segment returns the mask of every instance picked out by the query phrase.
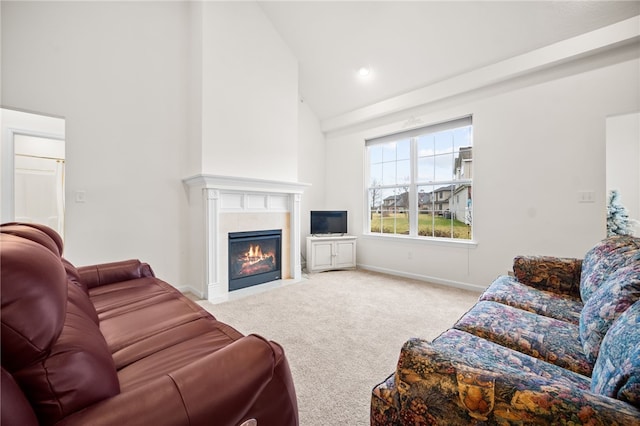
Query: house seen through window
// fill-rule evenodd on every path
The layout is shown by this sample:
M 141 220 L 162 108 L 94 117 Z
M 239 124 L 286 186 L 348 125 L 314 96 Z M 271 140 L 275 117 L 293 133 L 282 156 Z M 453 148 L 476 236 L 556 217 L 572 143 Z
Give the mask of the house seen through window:
M 417 237 L 471 240 L 472 236 L 472 186 L 473 160 L 472 121 L 471 116 L 365 141 L 368 161 L 368 232 L 372 234 L 403 235 Z

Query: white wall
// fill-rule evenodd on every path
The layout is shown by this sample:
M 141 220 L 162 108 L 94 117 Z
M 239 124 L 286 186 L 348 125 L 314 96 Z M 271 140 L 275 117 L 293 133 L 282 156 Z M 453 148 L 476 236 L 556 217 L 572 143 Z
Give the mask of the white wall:
M 607 118 L 606 127 L 606 186 L 607 194 L 614 189 L 618 191 L 620 203 L 626 208 L 632 223 L 635 235 L 640 237 L 640 113 L 632 113 Z
M 188 130 L 187 135 L 188 139 L 187 146 L 187 164 L 185 176 L 192 176 L 201 173 L 202 167 L 202 147 L 203 117 L 202 113 L 203 97 L 202 91 L 203 83 L 203 71 L 202 67 L 203 59 L 203 28 L 204 24 L 203 19 L 202 6 L 202 2 L 189 2 L 188 15 L 189 29 L 188 33 L 189 39 L 187 48 L 188 56 L 188 93 L 187 112 Z
M 256 3 L 250 2 L 1 2 L 2 34 L 2 106 L 65 117 L 67 127 L 66 256 L 77 265 L 134 258 L 149 262 L 160 277 L 179 287 L 186 285 L 190 251 L 188 196 L 181 179 L 200 173 L 290 181 L 298 181 L 298 97 L 297 62 Z M 86 202 L 75 203 L 75 191 L 85 191 Z
M 582 257 L 586 250 L 605 235 L 605 118 L 610 115 L 640 108 L 639 61 L 626 59 L 621 62 L 598 67 L 594 61 L 588 61 L 541 80 L 534 77 L 526 84 L 513 85 L 500 91 L 486 91 L 401 115 L 391 122 L 342 131 L 327 137 L 327 204 L 349 209 L 352 233 L 361 235 L 358 241 L 358 264 L 364 267 L 454 285 L 487 287 L 495 277 L 511 268 L 513 256 L 520 254 L 539 254 Z M 413 115 L 427 124 L 473 114 L 474 135 L 474 246 L 361 236 L 364 223 L 364 139 L 400 131 L 404 122 Z M 595 203 L 578 203 L 578 191 L 594 191 Z
M 202 172 L 217 175 L 236 176 L 297 182 L 297 152 L 298 76 L 297 61 L 257 4 L 253 2 L 203 2 L 202 7 L 203 18 L 202 41 L 202 117 Z
M 351 233 L 361 234 L 363 224 L 363 139 L 399 130 L 407 115 L 373 126 L 363 126 L 331 135 L 324 142 L 312 112 L 298 102 L 297 63 L 256 3 L 178 2 L 0 2 L 2 23 L 1 106 L 57 115 L 66 118 L 67 168 L 66 256 L 78 265 L 136 257 L 151 263 L 159 276 L 175 285 L 183 282 L 188 255 L 187 198 L 181 180 L 195 172 L 314 183 L 303 198 L 303 208 L 347 208 Z M 472 113 L 475 125 L 475 248 L 359 238 L 358 261 L 361 265 L 449 282 L 487 285 L 492 278 L 510 268 L 513 255 L 537 253 L 578 256 L 604 234 L 605 117 L 639 109 L 638 59 L 605 66 L 585 66 L 553 79 L 498 93 L 478 93 L 473 97 L 407 112 L 428 123 Z M 596 203 L 577 203 L 577 191 L 594 190 Z M 72 202 L 77 190 L 87 191 L 85 203 Z M 309 220 L 302 218 L 303 237 Z M 262 160 L 275 160 L 269 167 Z
M 185 4 L 177 2 L 8 2 L 2 1 L 2 105 L 64 117 L 66 121 L 66 256 L 77 265 L 134 258 L 149 262 L 160 277 L 172 283 L 180 282 L 182 252 L 181 225 L 186 209 L 185 193 L 181 181 L 184 176 L 187 97 L 187 48 L 189 23 Z M 86 203 L 74 203 L 74 193 L 79 190 L 86 191 Z
M 327 171 L 325 153 L 325 138 L 320 128 L 320 124 L 315 114 L 301 98 L 299 104 L 298 143 L 298 177 L 300 182 L 313 184 L 307 187 L 302 197 L 301 206 L 301 231 L 301 247 L 302 255 L 306 260 L 306 238 L 310 233 L 310 210 L 320 210 L 326 208 L 325 197 L 325 172 Z M 332 167 L 328 167 L 329 173 Z

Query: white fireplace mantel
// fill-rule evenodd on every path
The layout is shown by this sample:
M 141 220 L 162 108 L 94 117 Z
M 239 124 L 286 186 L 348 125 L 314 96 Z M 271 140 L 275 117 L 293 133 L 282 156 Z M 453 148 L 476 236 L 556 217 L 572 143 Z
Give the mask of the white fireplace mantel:
M 226 229 L 221 229 L 221 218 L 235 218 L 241 223 L 250 215 L 250 222 L 259 228 L 261 220 L 267 220 L 275 214 L 284 214 L 288 219 L 289 236 L 288 241 L 288 270 L 282 274 L 294 280 L 301 280 L 300 241 L 300 203 L 302 194 L 309 184 L 238 177 L 200 174 L 183 180 L 189 191 L 190 216 L 189 267 L 188 275 L 190 290 L 214 303 L 229 300 L 228 279 L 228 267 Z M 231 229 L 231 231 L 243 231 L 248 229 Z
M 200 174 L 184 179 L 184 181 L 188 186 L 222 190 L 233 190 L 255 192 L 265 192 L 291 194 L 302 194 L 310 184 L 281 181 L 259 179 L 253 178 Z

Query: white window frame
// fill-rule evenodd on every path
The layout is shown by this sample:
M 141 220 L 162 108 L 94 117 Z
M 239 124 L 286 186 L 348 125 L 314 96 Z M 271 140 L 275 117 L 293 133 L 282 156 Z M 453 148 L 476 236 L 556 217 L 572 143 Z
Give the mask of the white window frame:
M 461 238 L 430 236 L 424 236 L 418 235 L 418 188 L 424 186 L 460 185 L 469 184 L 473 189 L 473 175 L 467 179 L 452 179 L 437 181 L 418 181 L 417 175 L 418 165 L 418 157 L 417 138 L 422 136 L 462 127 L 471 126 L 471 145 L 473 150 L 473 124 L 472 115 L 443 122 L 365 140 L 365 186 L 364 191 L 365 215 L 363 235 L 373 237 L 411 239 L 438 242 L 475 244 L 473 237 L 473 230 L 474 224 L 472 219 L 470 226 L 471 234 L 469 238 Z M 410 139 L 410 182 L 406 184 L 396 183 L 392 185 L 375 185 L 377 190 L 408 188 L 409 234 L 388 233 L 371 231 L 371 206 L 370 191 L 374 188 L 371 184 L 371 175 L 370 171 L 371 161 L 369 147 L 374 145 L 403 140 Z M 442 197 L 442 193 L 438 192 L 438 200 Z M 385 200 L 380 199 L 380 207 Z M 475 196 L 472 194 L 473 203 L 475 203 Z M 452 193 L 452 197 L 460 195 Z

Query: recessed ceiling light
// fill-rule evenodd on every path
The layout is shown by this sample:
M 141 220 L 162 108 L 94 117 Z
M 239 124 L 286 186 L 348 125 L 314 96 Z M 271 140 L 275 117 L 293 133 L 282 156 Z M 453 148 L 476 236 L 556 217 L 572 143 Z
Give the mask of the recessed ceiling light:
M 358 76 L 362 77 L 366 77 L 370 75 L 371 73 L 371 69 L 368 67 L 362 67 L 358 69 Z

